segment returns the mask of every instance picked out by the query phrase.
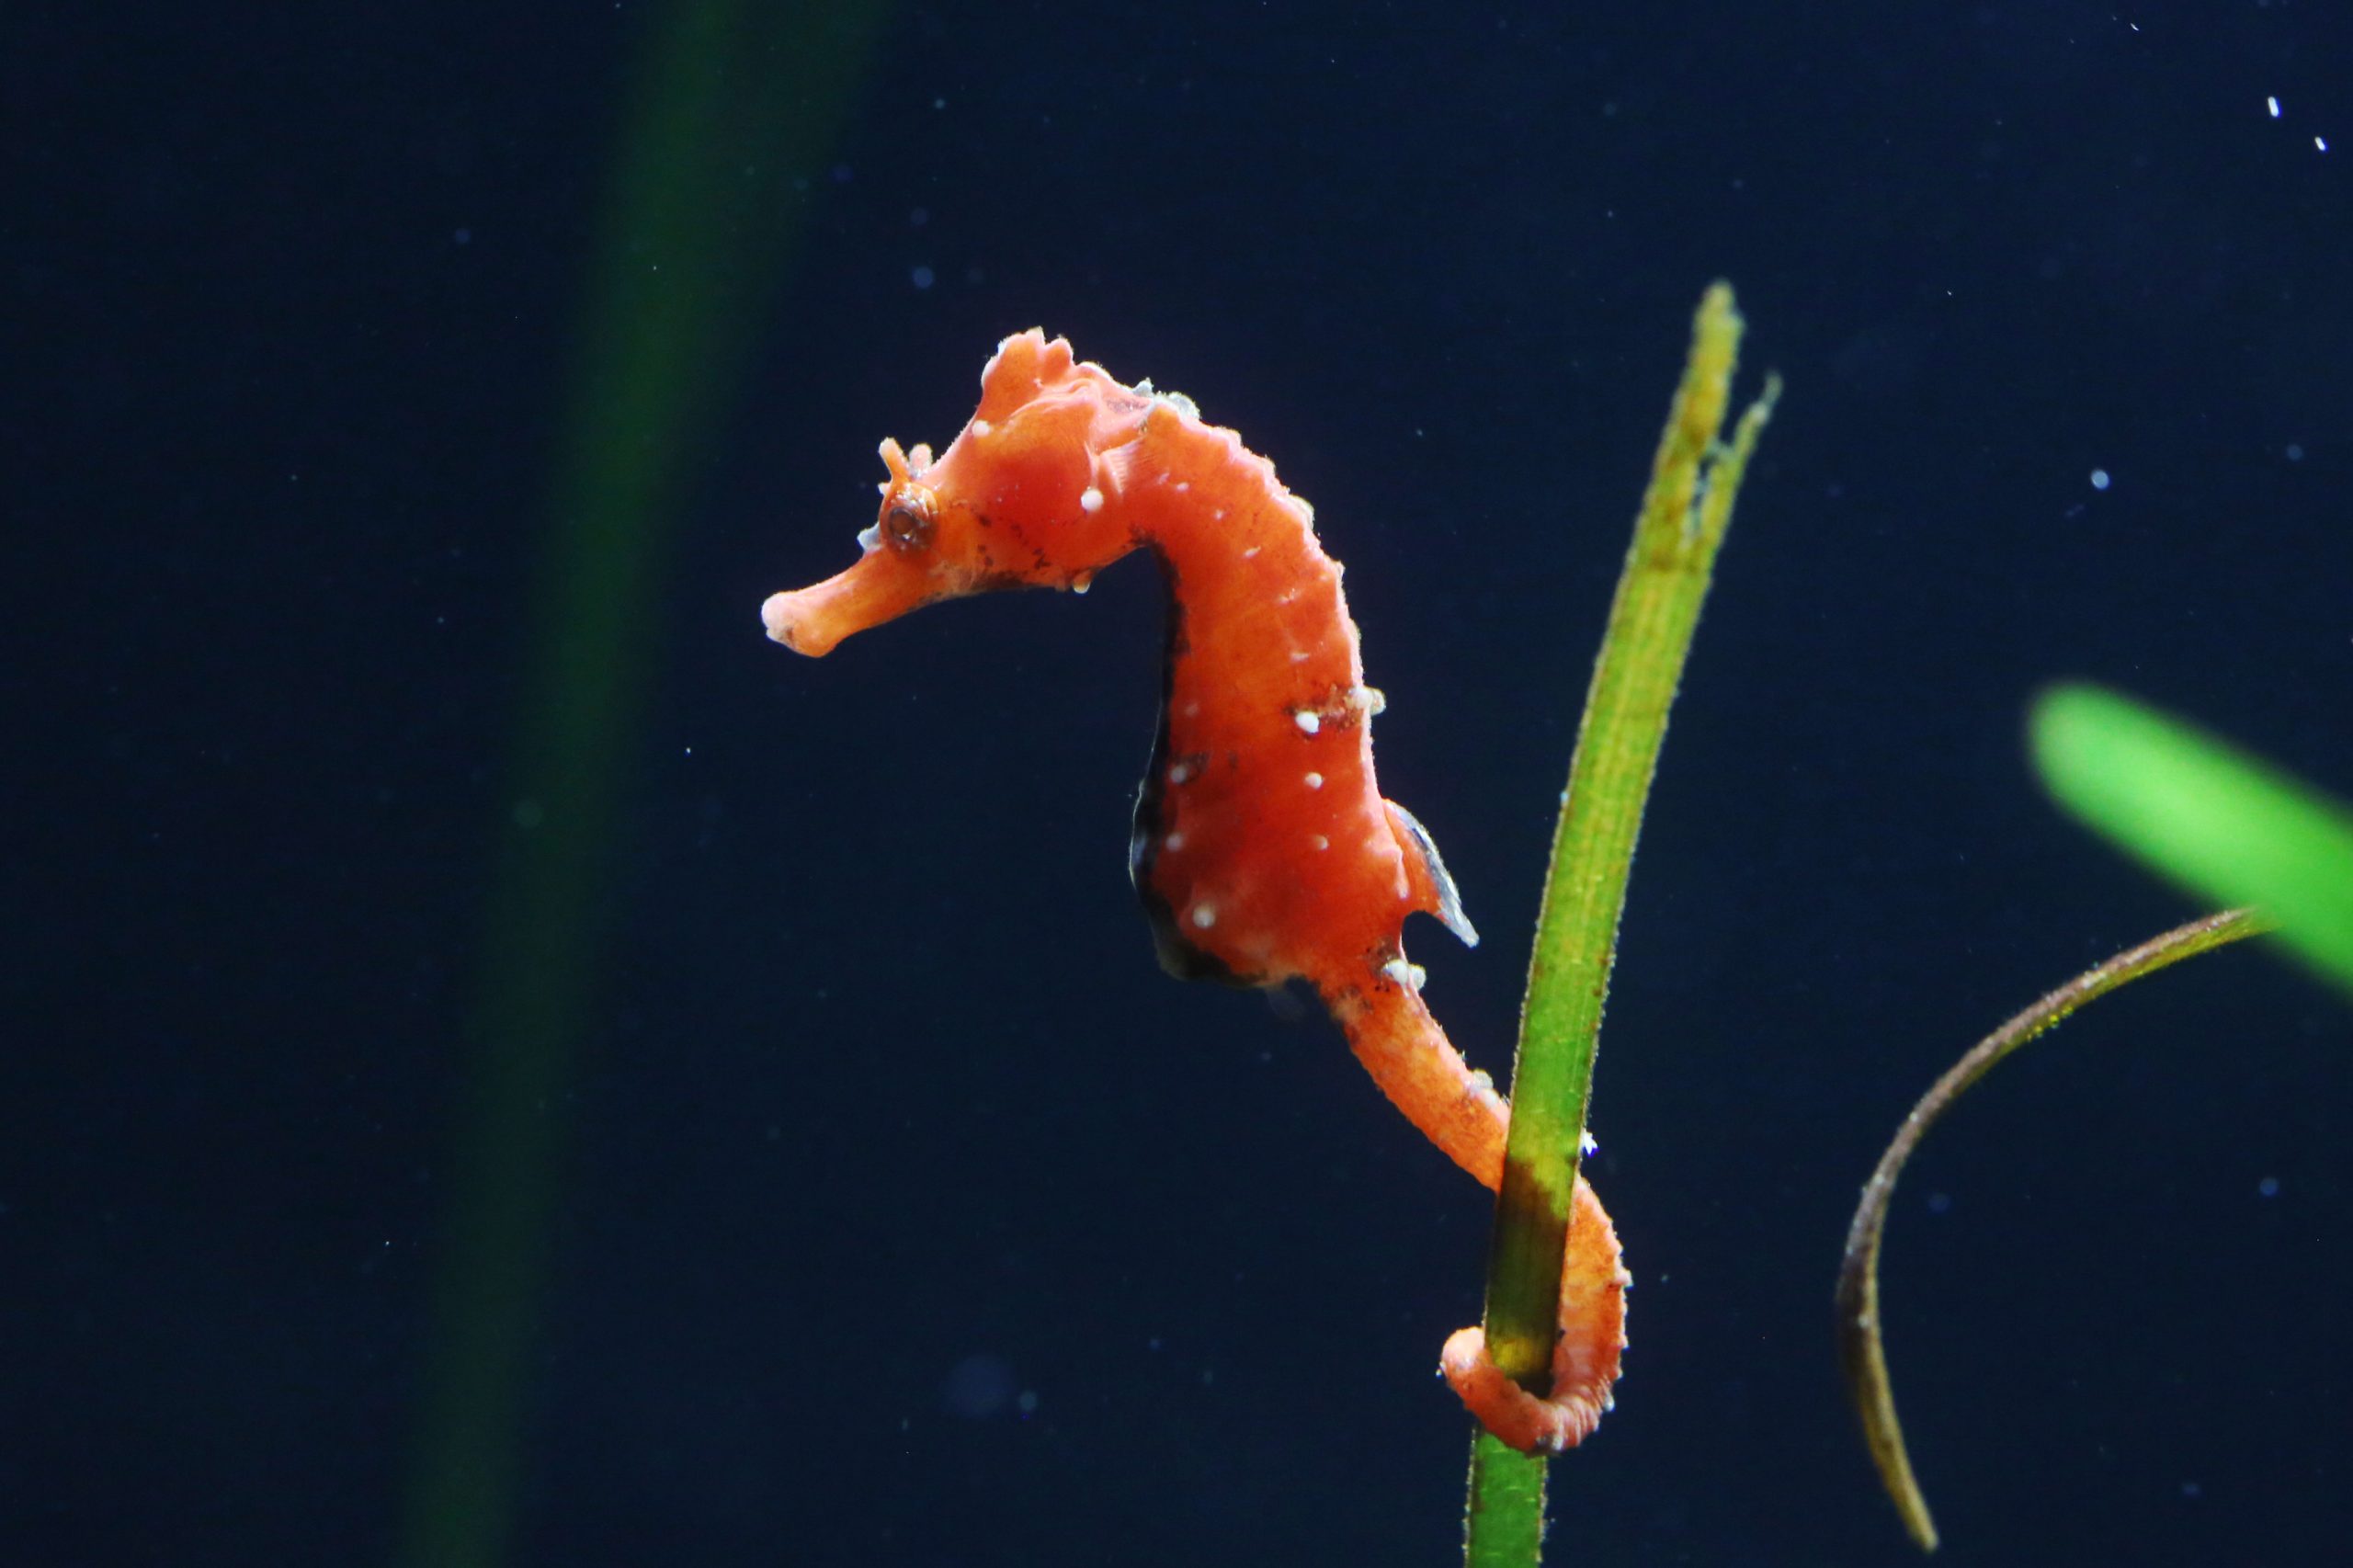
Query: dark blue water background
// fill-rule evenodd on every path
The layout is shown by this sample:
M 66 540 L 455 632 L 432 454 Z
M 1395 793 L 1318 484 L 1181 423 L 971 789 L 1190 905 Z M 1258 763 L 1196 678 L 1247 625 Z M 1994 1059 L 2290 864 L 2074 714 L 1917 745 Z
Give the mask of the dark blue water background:
M 795 238 L 743 329 L 745 371 L 700 430 L 645 589 L 647 700 L 620 741 L 620 809 L 585 894 L 597 981 L 546 1117 L 559 1150 L 543 1289 L 529 1314 L 512 1562 L 540 1563 L 1442 1563 L 1456 1551 L 1465 1425 L 1430 1370 L 1444 1334 L 1476 1316 L 1488 1205 L 1375 1096 L 1329 1025 L 1159 974 L 1122 871 L 1127 810 L 1153 724 L 1159 592 L 1137 561 L 1081 599 L 1012 596 L 932 613 L 810 664 L 760 640 L 759 598 L 838 569 L 872 510 L 875 441 L 949 438 L 999 336 L 1040 323 L 1118 374 L 1180 389 L 1275 460 L 1345 562 L 1381 718 L 1381 780 L 1442 843 L 1487 943 L 1415 933 L 1436 1006 L 1474 1061 L 1506 1064 L 1542 858 L 1593 644 L 1699 287 L 1730 276 L 1753 324 L 1749 359 L 1788 377 L 1704 622 L 1639 859 L 1597 1081 L 1595 1163 L 1638 1278 L 1620 1409 L 1555 1477 L 1560 1562 L 1843 1565 L 1907 1559 L 1843 1404 L 1830 1341 L 1830 1280 L 1854 1193 L 1910 1099 L 1955 1053 L 2041 989 L 2192 912 L 2051 810 L 2023 767 L 2020 716 L 2040 682 L 2090 676 L 2172 706 L 2353 794 L 2353 306 L 2347 298 L 2353 28 L 2324 5 L 909 6 L 873 51 L 793 68 L 856 75 L 820 155 L 745 170 L 745 211 L 790 217 Z M 397 7 L 15 9 L 0 26 L 0 270 L 11 613 L 10 903 L 0 1100 L 0 1562 L 28 1564 L 383 1562 L 397 1551 L 453 1210 L 452 1125 L 474 1076 L 492 885 L 521 814 L 509 767 L 603 196 L 661 6 L 419 3 Z M 2347 1007 L 2264 954 L 2231 952 L 2120 995 L 2006 1068 L 1933 1139 L 1902 1190 L 1887 1256 L 1891 1354 L 1949 1563 L 2319 1562 L 2347 1534 Z

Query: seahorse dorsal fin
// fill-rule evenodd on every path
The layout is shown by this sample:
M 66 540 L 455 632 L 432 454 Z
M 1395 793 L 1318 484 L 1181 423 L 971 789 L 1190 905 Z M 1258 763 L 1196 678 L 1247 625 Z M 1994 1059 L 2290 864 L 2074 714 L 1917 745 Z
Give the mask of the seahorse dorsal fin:
M 1406 861 L 1407 877 L 1417 907 L 1435 915 L 1467 946 L 1475 947 L 1480 939 L 1461 904 L 1460 893 L 1427 831 L 1410 812 L 1393 801 L 1384 800 Z

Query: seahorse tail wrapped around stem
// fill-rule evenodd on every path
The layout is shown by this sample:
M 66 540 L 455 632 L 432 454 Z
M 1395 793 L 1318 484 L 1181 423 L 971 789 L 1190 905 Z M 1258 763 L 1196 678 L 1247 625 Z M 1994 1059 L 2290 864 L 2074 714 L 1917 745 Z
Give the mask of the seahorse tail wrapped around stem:
M 1623 1267 L 1613 1224 L 1590 1186 L 1580 1177 L 1573 1202 L 1550 1395 L 1539 1398 L 1506 1377 L 1492 1360 L 1482 1327 L 1468 1326 L 1451 1335 L 1441 1354 L 1440 1370 L 1476 1418 L 1502 1442 L 1526 1452 L 1557 1452 L 1582 1443 L 1613 1404 L 1612 1392 L 1624 1346 L 1624 1295 L 1631 1278 Z
M 1520 1450 L 1556 1452 L 1582 1442 L 1610 1407 L 1625 1340 L 1625 1290 L 1630 1282 L 1612 1222 L 1589 1184 L 1580 1177 L 1572 1206 L 1549 1396 L 1540 1397 L 1523 1389 L 1495 1366 L 1480 1326 L 1466 1327 L 1449 1337 L 1439 1369 L 1473 1415 L 1499 1439 Z M 1378 1086 L 1423 1133 L 1492 1192 L 1500 1186 L 1509 1109 L 1484 1073 L 1470 1069 L 1411 985 L 1381 982 L 1360 990 L 1326 992 L 1327 1004 Z

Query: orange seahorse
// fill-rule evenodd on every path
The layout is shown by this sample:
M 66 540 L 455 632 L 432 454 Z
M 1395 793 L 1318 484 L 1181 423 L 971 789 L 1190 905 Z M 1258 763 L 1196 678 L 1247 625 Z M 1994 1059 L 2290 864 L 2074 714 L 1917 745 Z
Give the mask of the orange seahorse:
M 1310 510 L 1233 431 L 1206 424 L 1184 396 L 1124 385 L 1036 329 L 1006 338 L 984 369 L 977 412 L 942 455 L 881 443 L 888 475 L 877 522 L 859 535 L 862 559 L 832 579 L 767 600 L 762 618 L 772 639 L 813 657 L 855 633 L 933 602 L 998 588 L 1044 586 L 1085 592 L 1098 571 L 1141 547 L 1159 559 L 1168 591 L 1164 699 L 1154 753 L 1135 812 L 1129 862 L 1165 967 L 1178 976 L 1270 987 L 1302 976 L 1313 984 L 1379 1086 L 1445 1153 L 1493 1191 L 1501 1182 L 1508 1110 L 1484 1072 L 1472 1072 L 1422 1002 L 1422 970 L 1405 960 L 1400 931 L 1407 913 L 1433 914 L 1468 944 L 1477 940 L 1430 836 L 1411 814 L 1378 793 L 1369 732 L 1383 698 L 1366 683 L 1336 562 L 1320 548 Z M 1550 1397 L 1538 1398 L 1500 1374 L 1477 1327 L 1460 1330 L 1445 1346 L 1440 1369 L 1472 1412 L 1498 1437 L 1522 1450 L 1559 1450 L 1582 1441 L 1609 1406 L 1622 1346 L 1625 1274 L 1610 1219 L 1582 1179 L 1573 1205 Z

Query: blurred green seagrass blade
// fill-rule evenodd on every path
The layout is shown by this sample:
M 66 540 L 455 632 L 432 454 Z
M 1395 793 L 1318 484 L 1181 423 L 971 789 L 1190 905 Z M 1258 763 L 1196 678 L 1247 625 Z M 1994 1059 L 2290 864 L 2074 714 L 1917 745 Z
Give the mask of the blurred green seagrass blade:
M 2030 726 L 2033 756 L 2045 784 L 2062 806 L 2158 872 L 2210 903 L 2254 905 L 2278 923 L 2278 934 L 2308 965 L 2353 994 L 2353 811 L 2272 767 L 2176 718 L 2097 686 L 2067 685 L 2044 693 L 2033 709 Z

